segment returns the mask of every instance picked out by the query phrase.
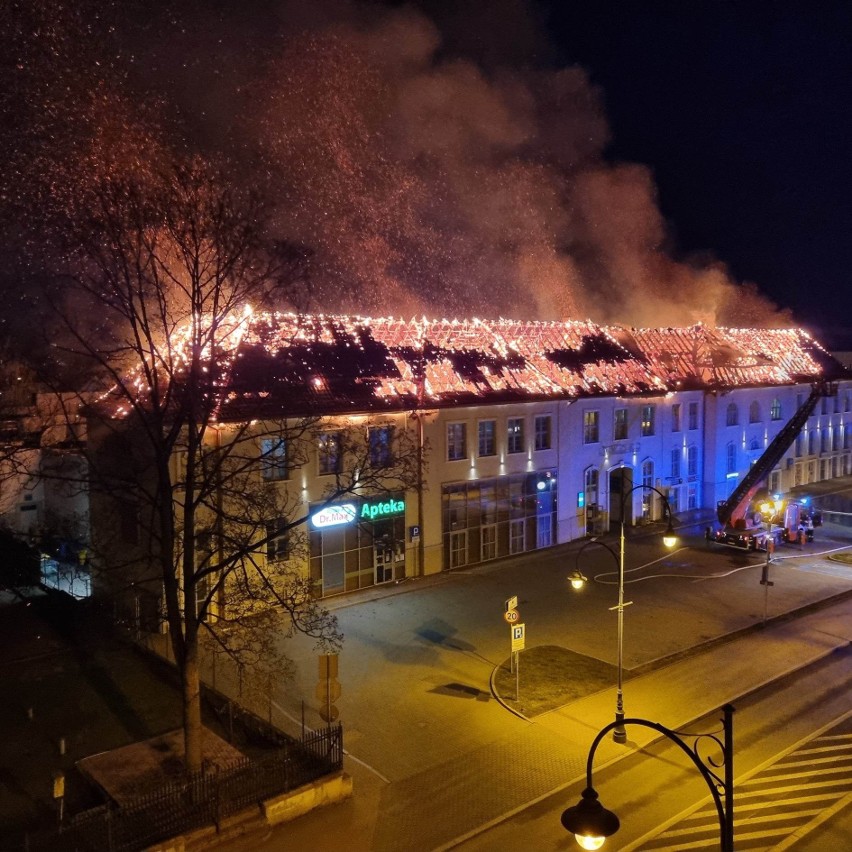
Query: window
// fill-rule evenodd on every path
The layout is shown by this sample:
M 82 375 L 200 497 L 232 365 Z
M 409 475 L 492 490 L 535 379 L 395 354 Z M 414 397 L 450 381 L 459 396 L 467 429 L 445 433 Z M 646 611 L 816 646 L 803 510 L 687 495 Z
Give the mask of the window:
M 817 430 L 813 428 L 808 431 L 808 454 L 813 455 L 816 451 L 816 444 Z
M 852 405 L 852 394 L 848 390 L 845 395 L 845 400 L 844 409 L 845 413 L 850 411 L 850 405 Z
M 824 395 L 821 400 L 821 414 L 826 415 L 828 412 L 828 398 Z
M 749 423 L 756 423 L 760 422 L 761 416 L 760 407 L 759 402 L 755 400 L 751 402 L 749 409 Z
M 726 474 L 733 474 L 737 472 L 737 450 L 735 442 L 728 442 L 726 449 Z
M 782 410 L 780 401 L 777 397 L 773 399 L 770 410 L 770 416 L 771 420 L 776 421 L 782 419 Z
M 642 408 L 641 430 L 641 435 L 645 437 L 655 435 L 655 425 L 654 421 L 655 417 L 655 405 L 647 405 Z
M 261 455 L 262 477 L 267 480 L 286 480 L 289 475 L 289 469 L 287 461 L 287 441 L 282 438 L 262 439 L 261 446 Z
M 801 457 L 803 452 L 803 447 L 804 439 L 801 432 L 796 436 L 795 443 L 795 457 Z
M 644 487 L 642 495 L 642 517 L 647 520 L 651 519 L 653 503 L 654 491 L 650 490 L 653 486 L 654 480 L 654 465 L 652 460 L 646 460 L 642 465 L 642 483 Z
M 833 409 L 835 414 L 840 412 L 840 399 L 839 395 L 835 390 L 834 400 L 834 404 Z
M 319 475 L 327 475 L 340 473 L 341 437 L 339 432 L 325 432 L 318 435 L 318 465 Z
M 389 467 L 393 462 L 393 456 L 392 447 L 394 427 L 391 425 L 370 427 L 368 434 L 370 461 L 374 467 Z
M 551 433 L 551 428 L 552 420 L 551 415 L 539 415 L 535 417 L 535 450 L 538 451 L 551 449 L 552 440 Z
M 738 425 L 738 407 L 734 402 L 727 405 L 726 416 L 726 426 L 734 426 Z
M 585 411 L 583 415 L 583 440 L 584 444 L 598 443 L 599 439 L 599 411 L 591 410 L 593 411 Z
M 447 426 L 447 459 L 450 461 L 463 459 L 467 457 L 467 442 L 466 423 L 449 423 Z
M 844 423 L 843 444 L 843 449 L 850 449 L 850 446 L 852 446 L 852 423 Z
M 697 490 L 694 486 L 690 486 L 688 490 L 688 494 L 687 507 L 689 510 L 693 510 L 697 508 Z
M 625 408 L 619 408 L 614 410 L 613 435 L 614 441 L 626 440 L 628 437 L 628 410 Z
M 523 452 L 525 448 L 524 429 L 524 418 L 509 418 L 507 422 L 507 452 L 511 454 Z
M 829 443 L 829 429 L 824 427 L 821 431 L 820 450 L 822 453 L 828 452 L 830 444 Z
M 696 446 L 694 444 L 688 448 L 687 456 L 688 466 L 688 477 L 697 476 L 698 472 L 698 451 Z
M 267 538 L 266 555 L 268 561 L 277 561 L 286 560 L 289 555 L 289 545 L 288 524 L 286 518 L 279 518 L 266 524 L 266 534 Z
M 479 422 L 478 427 L 478 454 L 481 458 L 496 455 L 496 420 L 484 420 Z
M 678 402 L 672 405 L 672 432 L 681 432 L 681 406 Z
M 698 416 L 699 408 L 697 402 L 690 402 L 688 410 L 688 430 L 698 430 Z
M 680 448 L 676 448 L 671 451 L 671 477 L 674 479 L 679 479 L 681 475 L 681 452 Z
M 839 426 L 836 426 L 831 429 L 831 436 L 832 450 L 835 451 L 841 449 L 841 432 Z

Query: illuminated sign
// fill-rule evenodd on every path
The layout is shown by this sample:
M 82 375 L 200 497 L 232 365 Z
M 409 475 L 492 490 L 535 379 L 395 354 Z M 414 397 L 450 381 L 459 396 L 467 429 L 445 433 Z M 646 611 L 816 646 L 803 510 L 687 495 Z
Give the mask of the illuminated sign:
M 356 518 L 357 512 L 356 507 L 351 504 L 342 504 L 340 505 L 330 505 L 323 508 L 314 513 L 311 517 L 312 524 L 317 528 L 325 528 L 350 523 Z
M 404 500 L 392 500 L 377 502 L 364 502 L 361 509 L 360 517 L 363 519 L 375 520 L 374 519 L 404 512 L 405 508 L 405 504 Z

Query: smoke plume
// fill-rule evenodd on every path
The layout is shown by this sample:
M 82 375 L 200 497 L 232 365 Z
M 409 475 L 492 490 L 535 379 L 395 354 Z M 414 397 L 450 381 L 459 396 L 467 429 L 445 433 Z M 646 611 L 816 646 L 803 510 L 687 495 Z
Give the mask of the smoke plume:
M 629 325 L 684 325 L 699 321 L 739 326 L 789 324 L 789 317 L 750 286 L 732 280 L 721 262 L 678 257 L 658 206 L 653 175 L 646 165 L 609 161 L 604 97 L 581 68 L 532 63 L 507 48 L 506 32 L 517 31 L 548 55 L 530 9 L 512 0 L 497 3 L 489 11 L 500 20 L 501 41 L 480 27 L 480 55 L 465 50 L 463 3 L 447 32 L 417 8 L 329 0 L 315 3 L 177 4 L 141 23 L 118 16 L 108 23 L 119 30 L 100 79 L 123 80 L 124 99 L 155 102 L 181 132 L 181 145 L 209 155 L 228 154 L 242 180 L 261 183 L 277 204 L 273 224 L 276 238 L 301 248 L 309 258 L 314 311 L 411 316 L 415 314 L 551 319 L 586 318 Z

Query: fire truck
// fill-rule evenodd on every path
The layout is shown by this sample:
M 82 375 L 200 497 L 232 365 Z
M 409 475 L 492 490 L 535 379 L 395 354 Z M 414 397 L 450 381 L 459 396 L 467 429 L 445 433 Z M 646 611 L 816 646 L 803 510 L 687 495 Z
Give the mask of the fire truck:
M 785 499 L 770 496 L 765 489 L 761 492 L 761 484 L 780 461 L 799 433 L 821 397 L 836 395 L 836 385 L 826 382 L 818 382 L 813 385 L 810 395 L 776 436 L 759 459 L 755 462 L 729 497 L 717 504 L 717 518 L 720 525 L 714 530 L 708 528 L 707 537 L 719 543 L 748 550 L 766 550 L 784 543 L 802 543 L 813 539 L 813 527 L 819 525 L 820 519 L 811 509 L 807 500 Z

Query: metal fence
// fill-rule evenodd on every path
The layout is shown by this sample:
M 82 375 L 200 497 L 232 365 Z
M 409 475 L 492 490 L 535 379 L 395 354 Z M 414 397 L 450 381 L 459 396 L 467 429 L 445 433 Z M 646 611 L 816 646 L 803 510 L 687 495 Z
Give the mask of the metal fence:
M 203 771 L 162 787 L 123 806 L 106 805 L 77 814 L 61 832 L 29 837 L 21 848 L 32 850 L 55 850 L 59 852 L 134 852 L 164 840 L 210 825 L 217 825 L 229 816 L 272 797 L 285 793 L 341 769 L 343 755 L 341 726 L 337 725 L 307 734 L 301 741 L 293 740 L 269 755 L 256 759 L 242 758 L 217 771 Z

